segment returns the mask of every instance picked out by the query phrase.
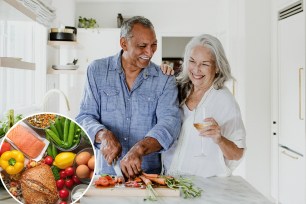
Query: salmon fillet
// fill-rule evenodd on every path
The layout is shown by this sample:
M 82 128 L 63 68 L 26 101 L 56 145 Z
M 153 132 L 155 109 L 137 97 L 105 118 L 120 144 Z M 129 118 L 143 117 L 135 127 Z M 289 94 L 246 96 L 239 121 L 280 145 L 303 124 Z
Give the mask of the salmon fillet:
M 11 130 L 7 136 L 14 144 L 16 146 L 24 153 L 32 159 L 36 158 L 41 152 L 45 146 L 45 143 L 44 143 L 35 136 L 25 127 L 21 125 L 17 125 L 16 127 Z

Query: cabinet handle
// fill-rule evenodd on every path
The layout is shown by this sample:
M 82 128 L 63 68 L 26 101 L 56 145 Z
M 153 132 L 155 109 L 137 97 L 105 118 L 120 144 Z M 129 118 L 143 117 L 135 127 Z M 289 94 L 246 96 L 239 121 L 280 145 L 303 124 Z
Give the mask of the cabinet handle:
M 297 161 L 298 157 L 297 156 L 293 156 L 289 154 L 284 150 L 280 153 L 282 153 L 287 156 L 293 158 L 291 159 L 296 159 Z
M 236 92 L 236 81 L 237 80 L 233 79 L 232 84 L 232 93 L 235 98 Z
M 301 74 L 303 70 L 303 68 L 299 68 L 299 118 L 300 120 L 304 120 L 304 117 L 302 113 L 302 74 Z

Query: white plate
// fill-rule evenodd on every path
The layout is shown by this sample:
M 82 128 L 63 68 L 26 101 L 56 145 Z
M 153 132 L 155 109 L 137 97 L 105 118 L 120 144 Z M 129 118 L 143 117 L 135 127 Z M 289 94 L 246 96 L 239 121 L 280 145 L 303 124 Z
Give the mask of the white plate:
M 43 138 L 40 136 L 33 130 L 23 122 L 20 122 L 19 125 L 21 125 L 28 129 L 35 137 L 42 141 L 45 145 L 41 152 L 36 158 L 32 158 L 25 153 L 16 146 L 13 141 L 12 141 L 7 137 L 4 139 L 8 142 L 13 146 L 13 148 L 18 150 L 22 152 L 25 156 L 26 157 L 31 160 L 38 161 L 40 161 L 42 158 L 49 144 L 49 141 L 47 139 Z

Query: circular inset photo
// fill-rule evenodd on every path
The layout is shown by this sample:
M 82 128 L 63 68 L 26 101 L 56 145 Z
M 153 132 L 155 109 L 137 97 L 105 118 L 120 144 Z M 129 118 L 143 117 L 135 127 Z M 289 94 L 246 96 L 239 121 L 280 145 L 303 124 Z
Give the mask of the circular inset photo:
M 94 147 L 90 139 L 80 125 L 75 121 L 62 115 L 51 113 L 39 113 L 23 119 L 18 122 L 7 132 L 0 145 L 0 163 L 1 179 L 4 186 L 11 196 L 21 203 L 67 204 L 77 202 L 87 191 L 92 181 L 95 167 L 95 154 Z

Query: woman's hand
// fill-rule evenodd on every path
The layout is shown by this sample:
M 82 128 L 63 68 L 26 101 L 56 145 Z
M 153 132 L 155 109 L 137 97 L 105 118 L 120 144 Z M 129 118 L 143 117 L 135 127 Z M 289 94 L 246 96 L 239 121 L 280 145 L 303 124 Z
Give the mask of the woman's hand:
M 212 138 L 213 141 L 217 144 L 219 144 L 222 139 L 221 130 L 221 129 L 217 122 L 212 118 L 207 118 L 203 121 L 206 123 L 210 123 L 211 124 L 203 127 L 205 128 L 201 129 L 200 134 L 201 136 L 206 137 Z
M 161 64 L 161 66 L 160 67 L 163 73 L 163 74 L 168 75 L 174 75 L 174 69 L 169 65 L 165 64 Z
M 238 160 L 242 158 L 244 150 L 244 148 L 240 148 L 233 142 L 229 140 L 221 135 L 221 129 L 217 122 L 212 118 L 207 118 L 203 121 L 209 123 L 210 122 L 211 124 L 206 126 L 200 131 L 200 135 L 204 137 L 208 137 L 212 139 L 220 148 L 225 158 L 229 160 Z

